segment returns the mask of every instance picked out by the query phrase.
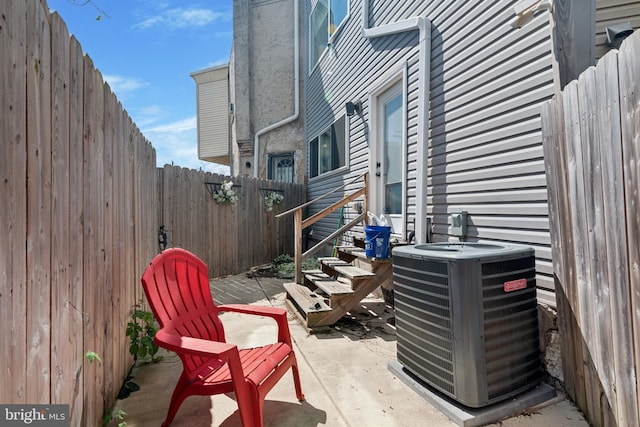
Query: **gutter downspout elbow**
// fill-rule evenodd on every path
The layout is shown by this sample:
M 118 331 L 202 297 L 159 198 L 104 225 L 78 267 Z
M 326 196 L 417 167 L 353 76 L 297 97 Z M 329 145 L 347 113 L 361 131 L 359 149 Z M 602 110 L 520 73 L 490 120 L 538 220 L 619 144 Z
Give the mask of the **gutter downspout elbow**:
M 300 95 L 300 69 L 299 64 L 300 60 L 299 53 L 299 0 L 294 0 L 294 39 L 293 43 L 294 51 L 294 111 L 293 115 L 270 125 L 256 132 L 254 139 L 254 172 L 253 176 L 258 179 L 259 167 L 259 141 L 261 136 L 272 130 L 294 121 L 298 119 L 300 110 L 300 103 L 299 99 Z

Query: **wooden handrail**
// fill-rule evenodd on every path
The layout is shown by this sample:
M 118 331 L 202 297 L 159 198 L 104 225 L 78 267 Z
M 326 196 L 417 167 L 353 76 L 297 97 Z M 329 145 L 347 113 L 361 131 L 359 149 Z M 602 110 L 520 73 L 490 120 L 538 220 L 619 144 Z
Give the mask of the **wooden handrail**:
M 302 254 L 302 260 L 306 259 L 317 252 L 325 245 L 330 243 L 334 240 L 342 235 L 347 231 L 354 227 L 359 222 L 366 218 L 366 213 L 364 212 L 357 217 L 353 220 L 343 226 L 324 239 L 316 245 Z
M 350 181 L 320 196 L 313 200 L 300 205 L 293 208 L 287 211 L 280 213 L 275 216 L 277 218 L 283 217 L 292 213 L 299 209 L 302 209 L 318 201 L 323 199 L 332 194 L 340 190 L 345 188 L 349 185 L 359 180 L 369 174 L 366 172 L 354 178 Z
M 324 246 L 343 235 L 347 231 L 354 227 L 357 223 L 361 222 L 365 223 L 367 213 L 368 181 L 368 171 L 341 186 L 332 190 L 317 198 L 277 215 L 276 219 L 294 213 L 294 230 L 295 240 L 294 245 L 295 279 L 296 283 L 302 283 L 302 261 L 317 252 Z M 302 250 L 302 238 L 303 230 L 338 209 L 355 200 L 360 197 L 364 197 L 363 204 L 363 212 L 356 217 L 355 219 L 344 225 L 308 250 L 303 255 Z M 302 214 L 304 208 L 344 188 L 360 179 L 364 180 L 363 187 L 346 196 L 319 212 L 308 218 L 303 221 Z
M 303 229 L 313 224 L 323 218 L 329 215 L 329 214 L 365 194 L 367 188 L 362 188 L 348 196 L 346 196 L 342 199 L 337 201 L 323 210 L 304 220 L 302 224 Z

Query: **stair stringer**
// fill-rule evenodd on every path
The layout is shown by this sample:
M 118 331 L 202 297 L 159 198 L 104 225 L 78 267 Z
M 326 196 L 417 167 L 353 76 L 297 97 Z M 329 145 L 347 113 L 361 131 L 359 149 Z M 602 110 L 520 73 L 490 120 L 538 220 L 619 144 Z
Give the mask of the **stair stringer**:
M 331 301 L 331 311 L 324 312 L 322 315 L 307 319 L 307 328 L 332 325 L 342 318 L 345 314 L 358 306 L 362 300 L 382 284 L 387 282 L 391 279 L 392 269 L 391 263 L 385 263 L 380 265 L 376 269 L 375 276 L 364 279 L 356 279 L 352 281 L 353 294 L 342 296 L 334 296 Z

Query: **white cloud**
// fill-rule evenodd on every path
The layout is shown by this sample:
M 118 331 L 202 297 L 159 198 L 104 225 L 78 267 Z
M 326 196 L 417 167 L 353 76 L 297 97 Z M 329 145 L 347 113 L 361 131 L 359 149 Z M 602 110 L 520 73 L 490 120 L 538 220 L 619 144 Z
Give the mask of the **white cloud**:
M 229 174 L 229 167 L 205 161 L 199 160 L 197 156 L 197 133 L 196 116 L 177 121 L 163 124 L 142 131 L 152 144 L 156 150 L 156 163 L 158 167 L 162 167 L 166 164 L 171 164 L 182 167 L 216 173 L 223 174 Z
M 216 67 L 222 65 L 228 65 L 229 63 L 229 58 L 223 58 L 210 62 L 209 63 L 206 68 Z
M 142 131 L 145 133 L 152 133 L 156 132 L 165 133 L 169 133 L 185 131 L 197 129 L 197 120 L 196 116 L 194 116 L 189 118 L 170 123 L 159 125 L 149 129 Z
M 158 15 L 148 17 L 135 25 L 136 28 L 145 29 L 160 26 L 171 30 L 198 27 L 203 27 L 217 20 L 225 18 L 226 14 L 213 11 L 209 9 L 199 8 L 175 8 L 162 10 Z
M 124 98 L 128 94 L 148 85 L 148 83 L 136 78 L 118 75 L 103 75 L 104 80 L 108 83 L 112 91 L 117 94 L 119 98 Z
M 135 121 L 139 128 L 147 128 L 160 121 L 165 117 L 170 116 L 170 109 L 165 106 L 155 105 L 150 105 L 137 110 L 135 116 Z

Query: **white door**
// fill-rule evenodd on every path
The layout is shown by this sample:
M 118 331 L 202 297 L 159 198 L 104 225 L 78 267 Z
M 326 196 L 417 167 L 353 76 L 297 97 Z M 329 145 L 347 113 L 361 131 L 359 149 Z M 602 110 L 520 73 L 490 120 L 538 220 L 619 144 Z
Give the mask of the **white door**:
M 375 153 L 376 197 L 377 214 L 383 213 L 392 227 L 392 233 L 398 235 L 404 235 L 405 212 L 404 211 L 405 201 L 404 186 L 405 166 L 403 93 L 401 84 L 396 84 L 377 97 L 377 123 L 378 127 Z

